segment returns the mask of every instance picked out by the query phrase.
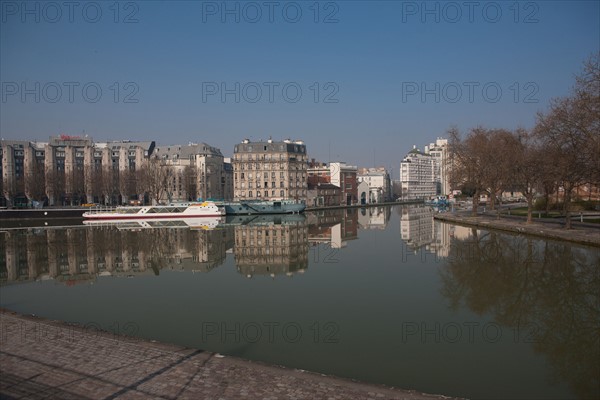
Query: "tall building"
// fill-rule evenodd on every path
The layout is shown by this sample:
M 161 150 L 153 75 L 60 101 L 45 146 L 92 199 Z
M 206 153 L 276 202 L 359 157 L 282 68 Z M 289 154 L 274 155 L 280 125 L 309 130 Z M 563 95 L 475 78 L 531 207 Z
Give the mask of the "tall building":
M 436 184 L 436 194 L 441 195 L 447 195 L 451 194 L 451 190 L 449 180 L 449 148 L 447 139 L 437 138 L 435 142 L 430 144 L 424 148 L 424 153 L 432 156 L 436 163 L 434 167 L 434 181 Z
M 247 138 L 234 147 L 233 167 L 234 195 L 234 200 L 268 200 L 295 199 L 305 201 L 307 194 L 307 156 L 305 143 L 301 140 L 293 141 L 288 139 L 280 142 L 275 142 L 270 139 L 266 142 L 250 142 Z
M 413 148 L 406 156 L 401 163 L 400 172 L 400 177 L 402 188 L 402 199 L 419 199 L 428 198 L 437 194 L 437 184 L 435 181 L 435 173 L 437 166 L 437 161 L 431 155 L 422 152 L 413 145 Z
M 333 162 L 329 164 L 330 176 L 330 183 L 341 188 L 341 198 L 342 204 L 347 205 L 358 204 L 358 191 L 357 172 L 358 168 L 355 166 L 350 166 L 343 162 Z
M 358 193 L 359 197 L 361 203 L 366 204 L 380 203 L 388 201 L 391 199 L 391 183 L 389 174 L 384 167 L 379 167 L 377 168 L 362 168 L 358 170 L 357 179 L 358 183 L 365 182 L 368 186 L 368 191 L 366 192 Z

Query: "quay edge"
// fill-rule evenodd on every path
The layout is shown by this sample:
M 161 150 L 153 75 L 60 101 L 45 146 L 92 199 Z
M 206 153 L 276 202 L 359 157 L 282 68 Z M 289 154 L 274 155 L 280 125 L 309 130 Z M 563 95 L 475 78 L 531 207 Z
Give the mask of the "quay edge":
M 527 225 L 525 219 L 517 221 L 513 220 L 508 221 L 487 216 L 479 215 L 477 217 L 458 215 L 453 215 L 446 213 L 434 214 L 434 219 L 459 225 L 475 227 L 488 230 L 490 229 L 497 230 L 519 234 L 529 235 L 552 240 L 561 240 L 589 246 L 600 247 L 600 227 L 596 228 L 583 228 L 579 227 L 569 230 L 565 230 L 562 226 L 558 227 L 549 226 L 542 223 L 534 223 Z
M 307 371 L 222 355 L 216 353 L 133 337 L 118 335 L 83 326 L 32 316 L 25 316 L 0 308 L 0 324 L 5 332 L 53 332 L 50 340 L 36 334 L 21 335 L 8 333 L 2 343 L 3 351 L 0 355 L 0 396 L 9 398 L 34 396 L 40 392 L 49 393 L 58 398 L 72 399 L 121 398 L 173 397 L 175 393 L 179 399 L 199 399 L 220 398 L 225 399 L 279 397 L 325 399 L 334 395 L 342 399 L 449 400 L 453 397 L 429 394 L 377 384 L 366 383 Z M 98 370 L 109 372 L 118 368 L 118 374 L 98 374 Z

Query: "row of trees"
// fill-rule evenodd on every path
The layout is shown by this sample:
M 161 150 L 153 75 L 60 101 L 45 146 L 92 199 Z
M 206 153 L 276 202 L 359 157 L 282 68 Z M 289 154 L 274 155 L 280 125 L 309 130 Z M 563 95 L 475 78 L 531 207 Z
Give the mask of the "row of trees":
M 568 96 L 552 100 L 547 112 L 538 112 L 536 126 L 530 131 L 520 128 L 516 130 L 473 128 L 464 136 L 454 127 L 448 131 L 450 146 L 450 179 L 452 187 L 464 189 L 473 193 L 473 215 L 477 215 L 479 196 L 484 193 L 489 195 L 491 208 L 495 208 L 496 196 L 507 190 L 522 192 L 527 199 L 528 209 L 527 223 L 531 223 L 534 198 L 540 194 L 546 198 L 546 208 L 549 204 L 549 196 L 562 190 L 567 230 L 571 227 L 570 204 L 577 189 L 583 185 L 600 187 L 600 53 L 591 57 L 584 65 L 583 71 L 577 77 L 572 93 Z
M 145 161 L 138 169 L 123 170 L 115 169 L 111 166 L 89 166 L 85 168 L 76 168 L 70 172 L 59 170 L 45 170 L 44 164 L 37 164 L 21 178 L 16 180 L 13 187 L 2 187 L 4 196 L 9 199 L 25 197 L 29 200 L 43 201 L 47 199 L 52 203 L 63 201 L 73 204 L 80 201 L 89 203 L 96 202 L 107 204 L 123 203 L 132 198 L 147 198 L 157 203 L 166 198 L 171 201 L 175 192 L 179 191 L 185 193 L 188 198 L 193 199 L 197 198 L 197 169 L 193 166 L 187 166 L 180 170 L 170 165 L 166 165 L 159 159 L 153 158 Z

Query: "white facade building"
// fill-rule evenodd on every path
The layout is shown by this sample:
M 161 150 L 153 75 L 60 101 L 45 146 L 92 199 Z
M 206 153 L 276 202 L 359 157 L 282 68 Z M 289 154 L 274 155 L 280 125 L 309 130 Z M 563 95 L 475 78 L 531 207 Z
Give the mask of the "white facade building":
M 357 183 L 365 182 L 368 186 L 368 194 L 364 200 L 363 198 L 360 189 L 358 194 L 359 202 L 366 204 L 380 203 L 388 201 L 391 199 L 391 183 L 389 174 L 383 166 L 378 168 L 361 168 L 358 173 L 357 178 Z
M 433 253 L 438 257 L 448 257 L 450 250 L 450 239 L 454 226 L 434 220 L 434 212 L 430 207 L 421 205 L 417 205 L 402 208 L 402 212 L 400 220 L 400 230 L 402 239 L 407 250 L 411 250 L 416 253 L 419 250 L 424 250 Z
M 406 156 L 401 163 L 400 172 L 400 177 L 402 188 L 402 199 L 426 199 L 437 194 L 437 185 L 435 181 L 435 173 L 437 166 L 435 158 L 428 154 L 422 152 L 413 145 L 413 148 Z
M 424 153 L 432 156 L 436 163 L 434 167 L 434 181 L 436 184 L 436 195 L 447 195 L 451 194 L 451 190 L 449 182 L 449 176 L 448 141 L 447 139 L 437 138 L 435 142 L 425 146 Z
M 371 199 L 370 190 L 368 183 L 365 181 L 363 181 L 358 184 L 358 195 L 359 203 L 362 204 L 370 204 L 372 203 Z

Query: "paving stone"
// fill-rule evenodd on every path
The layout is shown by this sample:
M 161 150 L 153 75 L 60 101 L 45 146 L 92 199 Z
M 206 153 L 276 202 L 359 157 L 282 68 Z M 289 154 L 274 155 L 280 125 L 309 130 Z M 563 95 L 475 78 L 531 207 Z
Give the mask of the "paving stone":
M 215 357 L 215 353 L 146 341 L 122 340 L 109 333 L 98 332 L 89 336 L 83 329 L 59 322 L 18 315 L 6 310 L 0 310 L 0 324 L 3 333 L 24 330 L 29 335 L 5 334 L 0 340 L 0 398 L 84 400 L 91 399 L 119 400 L 156 399 L 268 399 L 273 400 L 290 399 L 394 399 L 419 400 L 450 399 L 443 396 L 430 395 L 383 386 L 363 383 L 230 357 Z M 37 335 L 36 332 L 58 332 L 69 332 L 61 335 Z

